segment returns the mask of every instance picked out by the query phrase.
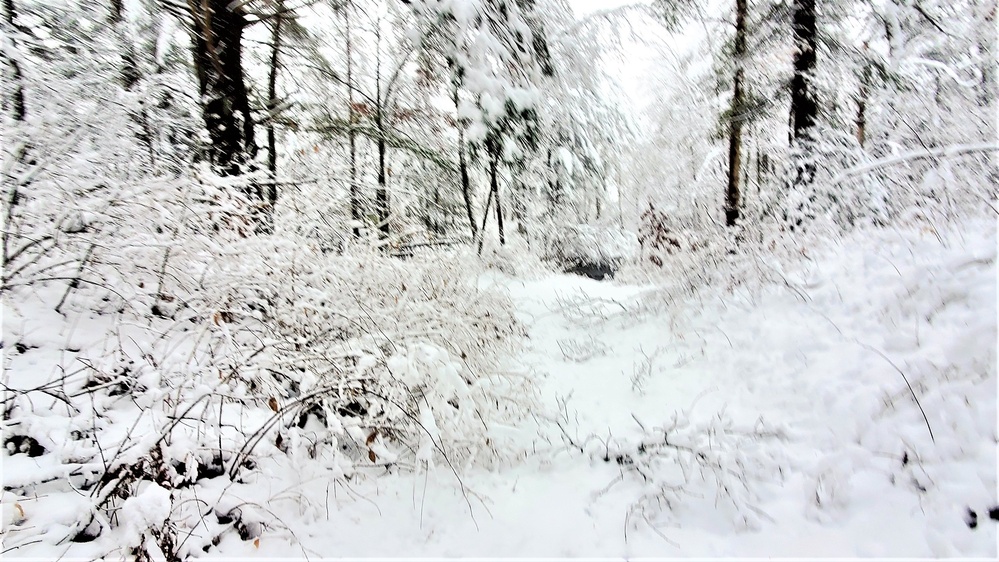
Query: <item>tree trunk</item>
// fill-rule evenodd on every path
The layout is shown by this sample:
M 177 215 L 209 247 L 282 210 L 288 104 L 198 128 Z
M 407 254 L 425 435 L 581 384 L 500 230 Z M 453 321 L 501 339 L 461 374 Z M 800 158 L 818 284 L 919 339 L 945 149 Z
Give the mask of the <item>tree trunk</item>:
M 503 218 L 502 207 L 498 189 L 498 164 L 499 156 L 498 151 L 492 155 L 490 166 L 490 176 L 491 188 L 496 204 L 496 214 L 498 231 L 500 246 L 505 245 L 505 238 Z
M 352 231 L 355 239 L 360 237 L 361 229 L 361 209 L 359 187 L 357 183 L 357 155 L 355 127 L 358 119 L 354 105 L 352 73 L 352 43 L 349 13 L 351 6 L 348 2 L 344 7 L 344 14 L 346 34 L 346 85 L 348 97 L 348 137 L 350 156 L 349 166 L 350 180 L 350 202 L 351 218 L 354 224 Z
M 857 102 L 856 135 L 859 145 L 863 147 L 866 140 L 866 107 L 869 95 L 869 91 L 871 79 L 871 64 L 865 61 L 861 70 L 860 83 Z M 864 43 L 863 48 L 866 56 L 868 48 L 867 43 Z
M 742 153 L 742 125 L 745 118 L 745 104 L 743 88 L 744 72 L 744 65 L 746 53 L 746 30 L 747 0 L 736 0 L 736 31 L 734 49 L 734 60 L 736 67 L 734 79 L 733 96 L 730 111 L 729 134 L 729 165 L 728 182 L 726 191 L 725 212 L 726 226 L 735 226 L 740 216 L 740 176 Z
M 816 22 L 816 0 L 793 0 L 793 35 L 796 48 L 794 58 L 794 72 L 791 84 L 791 118 L 794 141 L 811 140 L 812 130 L 815 124 L 818 110 L 814 94 L 809 84 L 816 66 L 817 29 Z
M 473 240 L 478 236 L 478 232 L 474 218 L 472 197 L 470 181 L 466 156 L 466 151 L 464 141 L 464 130 L 459 130 L 459 164 L 462 193 L 471 230 L 471 235 Z
M 491 209 L 492 202 L 494 194 L 494 190 L 490 189 L 488 195 L 485 206 L 481 223 L 481 228 L 479 229 L 480 235 L 478 239 L 478 245 L 477 250 L 478 256 L 482 254 L 484 242 L 486 225 Z
M 280 66 L 281 31 L 284 15 L 284 0 L 278 0 L 276 14 L 273 20 L 272 45 L 268 82 L 267 123 L 267 135 L 268 153 L 267 168 L 269 181 L 266 197 L 268 208 L 269 220 L 272 221 L 278 195 L 277 184 L 277 153 L 275 123 L 276 117 L 275 113 L 278 105 L 276 84 Z
M 12 110 L 12 116 L 16 122 L 23 122 L 26 116 L 25 101 L 23 86 L 23 76 L 16 56 L 11 57 L 6 57 L 11 68 L 13 87 L 13 91 L 11 100 Z M 14 0 L 3 0 L 5 15 L 5 19 L 10 29 L 15 29 L 16 11 Z M 15 45 L 15 39 L 9 38 L 12 50 Z
M 204 0 L 189 3 L 194 23 L 194 56 L 203 107 L 203 116 L 211 142 L 210 150 L 211 160 L 218 173 L 225 176 L 237 175 L 248 170 L 255 151 L 252 120 L 241 60 L 241 39 L 246 20 L 240 4 L 231 10 L 229 0 Z M 261 199 L 262 193 L 257 188 L 255 195 Z
M 462 193 L 471 231 L 472 240 L 474 241 L 478 235 L 478 229 L 474 218 L 470 180 L 468 170 L 466 155 L 464 133 L 464 126 L 460 123 L 457 124 L 458 130 L 459 170 Z M 459 99 L 457 86 L 454 91 L 453 97 L 456 109 L 458 108 Z
M 809 83 L 813 76 L 816 64 L 817 29 L 816 22 L 816 0 L 794 0 L 792 21 L 794 42 L 796 48 L 794 58 L 794 72 L 791 84 L 791 107 L 792 141 L 801 151 L 808 151 L 808 144 L 813 140 L 814 128 L 818 109 L 814 94 Z M 802 160 L 797 167 L 795 186 L 800 187 L 810 185 L 814 177 L 815 167 L 807 153 L 798 155 Z
M 386 239 L 390 233 L 389 218 L 390 213 L 387 188 L 386 166 L 385 162 L 386 158 L 386 150 L 385 131 L 383 127 L 383 117 L 380 107 L 376 113 L 376 128 L 378 132 L 377 148 L 378 158 L 378 170 L 376 196 L 376 206 L 379 223 L 380 239 Z
M 388 239 L 390 228 L 388 220 L 390 212 L 388 196 L 385 158 L 386 154 L 386 132 L 384 126 L 384 112 L 386 100 L 382 100 L 380 68 L 381 64 L 381 57 L 380 42 L 382 21 L 378 20 L 376 30 L 376 96 L 377 106 L 375 110 L 375 116 L 377 135 L 377 152 L 378 156 L 377 185 L 375 197 L 376 211 L 379 223 L 379 238 L 383 240 Z

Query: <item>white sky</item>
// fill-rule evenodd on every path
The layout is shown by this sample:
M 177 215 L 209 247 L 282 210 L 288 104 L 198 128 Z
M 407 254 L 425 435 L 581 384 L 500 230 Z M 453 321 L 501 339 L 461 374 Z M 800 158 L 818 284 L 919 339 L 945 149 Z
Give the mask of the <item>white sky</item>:
M 579 17 L 599 10 L 611 9 L 630 4 L 648 3 L 647 1 L 639 0 L 567 0 L 576 12 Z

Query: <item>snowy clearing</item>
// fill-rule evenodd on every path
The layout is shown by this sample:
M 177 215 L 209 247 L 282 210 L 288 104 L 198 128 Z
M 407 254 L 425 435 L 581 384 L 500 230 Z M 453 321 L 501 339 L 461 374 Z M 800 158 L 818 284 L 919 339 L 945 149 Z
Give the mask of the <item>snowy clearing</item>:
M 994 223 L 976 221 L 961 232 L 861 232 L 781 273 L 787 284 L 702 291 L 698 298 L 663 306 L 658 290 L 561 275 L 526 281 L 492 273 L 480 282 L 508 289 L 529 332 L 529 350 L 510 365 L 540 382 L 539 408 L 532 421 L 507 429 L 524 452 L 520 461 L 453 472 L 448 466 L 387 475 L 384 467 L 361 468 L 348 486 L 317 466 L 294 466 L 276 456 L 251 485 L 233 487 L 223 501 L 255 508 L 265 531 L 254 541 L 229 533 L 206 557 L 496 557 L 827 556 L 996 557 L 996 528 L 987 513 L 996 503 L 996 244 Z M 55 544 L 81 497 L 68 489 L 41 496 L 4 496 L 5 548 L 24 545 L 7 555 L 88 557 L 88 543 Z M 67 325 L 62 333 L 37 337 L 38 347 L 15 355 L 10 379 L 63 360 L 56 348 L 83 344 L 81 332 Z M 163 521 L 169 513 L 169 493 L 155 485 L 123 503 L 124 518 Z M 67 471 L 7 449 L 3 472 L 7 488 L 27 473 Z M 222 493 L 207 480 L 196 484 L 208 505 Z M 976 528 L 969 527 L 969 508 L 978 516 Z
M 354 490 L 368 500 L 349 500 L 344 491 L 331 495 L 329 521 L 321 516 L 301 538 L 307 551 L 324 556 L 603 557 L 693 556 L 996 557 L 996 526 L 985 517 L 996 502 L 996 243 L 993 223 L 971 224 L 965 233 L 904 232 L 860 234 L 785 273 L 789 285 L 721 292 L 659 312 L 634 313 L 655 289 L 608 284 L 566 275 L 525 282 L 498 275 L 489 282 L 508 286 L 530 331 L 531 351 L 523 358 L 525 369 L 543 377 L 543 411 L 536 416 L 551 443 L 536 444 L 522 465 L 490 471 L 474 470 L 462 478 L 464 491 L 445 468 L 422 475 L 385 477 Z M 697 443 L 727 468 L 741 473 L 726 479 L 731 496 L 688 457 L 678 458 L 672 476 L 681 486 L 670 508 L 641 500 L 658 492 L 633 471 L 601 456 L 643 438 L 642 428 L 668 424 L 678 413 L 687 427 L 675 430 L 684 443 Z M 585 449 L 585 454 L 565 447 L 550 422 L 561 423 Z M 936 442 L 932 439 L 897 367 L 904 372 L 925 411 Z M 260 555 L 287 555 L 290 543 L 260 546 Z M 228 553 L 244 557 L 257 549 L 232 542 Z M 975 530 L 966 524 L 970 507 L 982 522 Z M 692 473 L 686 478 L 677 471 L 684 463 Z M 663 536 L 651 531 L 646 516 Z M 523 430 L 525 441 L 536 431 Z

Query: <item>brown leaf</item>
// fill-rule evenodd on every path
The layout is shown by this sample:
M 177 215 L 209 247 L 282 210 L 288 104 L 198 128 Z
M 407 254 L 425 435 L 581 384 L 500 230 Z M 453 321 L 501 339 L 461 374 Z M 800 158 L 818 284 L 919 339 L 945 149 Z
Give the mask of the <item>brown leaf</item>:
M 377 437 L 378 433 L 377 429 L 376 429 L 372 431 L 372 433 L 367 437 L 366 441 L 366 445 L 370 445 Z
M 278 412 L 279 408 L 278 402 L 276 398 L 272 397 L 270 397 L 268 401 L 268 405 L 272 411 L 277 412 Z
M 26 517 L 24 511 L 22 507 L 19 503 L 15 503 L 14 506 L 17 511 L 18 511 L 20 519 L 25 519 Z
M 377 462 L 377 457 L 373 450 L 369 450 L 368 459 L 373 463 Z
M 260 544 L 260 539 L 258 538 L 253 541 L 253 544 L 255 548 L 259 548 Z

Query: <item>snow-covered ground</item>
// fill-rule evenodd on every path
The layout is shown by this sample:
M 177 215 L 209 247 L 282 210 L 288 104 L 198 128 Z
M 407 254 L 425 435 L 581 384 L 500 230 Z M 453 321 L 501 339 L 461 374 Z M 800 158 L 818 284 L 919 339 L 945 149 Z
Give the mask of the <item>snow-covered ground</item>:
M 301 467 L 299 487 L 287 488 L 287 479 L 264 479 L 230 493 L 225 501 L 258 505 L 268 531 L 257 541 L 243 541 L 230 532 L 206 557 L 522 557 L 821 556 L 996 557 L 997 533 L 988 511 L 997 504 L 996 343 L 996 228 L 993 221 L 976 221 L 953 233 L 922 229 L 862 232 L 826 248 L 809 248 L 793 267 L 769 264 L 783 282 L 761 286 L 749 283 L 702 289 L 695 298 L 669 299 L 651 286 L 639 287 L 561 275 L 526 281 L 494 273 L 481 281 L 508 289 L 530 336 L 526 355 L 511 359 L 509 367 L 539 380 L 538 410 L 512 433 L 524 451 L 519 461 L 495 467 L 453 471 L 447 465 L 414 474 L 371 468 L 347 487 L 315 468 Z M 8 539 L 42 535 L 59 513 L 17 513 L 6 497 L 3 516 Z M 4 480 L 30 468 L 26 455 L 5 455 Z M 10 555 L 51 555 L 51 548 L 25 546 Z M 135 517 L 159 517 L 136 502 Z M 969 509 L 977 515 L 977 526 L 969 525 Z

